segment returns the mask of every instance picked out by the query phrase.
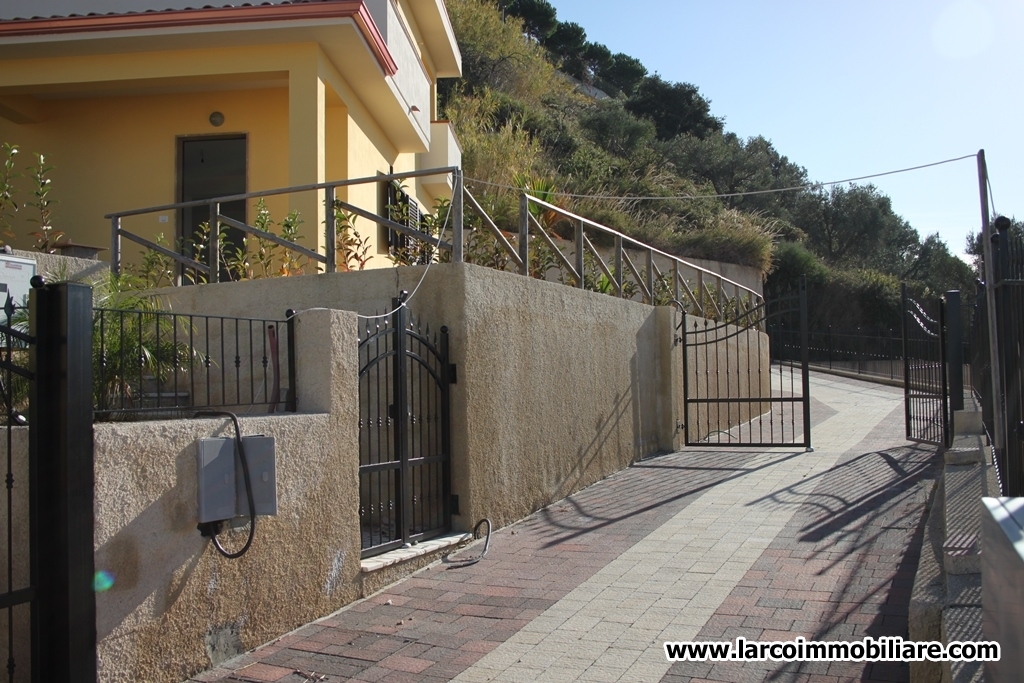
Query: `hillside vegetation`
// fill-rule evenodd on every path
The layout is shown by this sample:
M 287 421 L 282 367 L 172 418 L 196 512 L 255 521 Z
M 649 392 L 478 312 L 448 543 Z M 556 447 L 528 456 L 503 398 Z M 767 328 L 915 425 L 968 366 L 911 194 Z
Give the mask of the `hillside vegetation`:
M 766 275 L 769 288 L 786 287 L 806 273 L 812 288 L 812 301 L 831 302 L 813 309 L 814 325 L 898 325 L 899 281 L 908 280 L 918 295 L 972 286 L 972 269 L 953 255 L 937 235 L 923 237 L 892 210 L 889 199 L 869 184 L 722 198 L 710 196 L 810 185 L 806 170 L 779 152 L 762 136 L 743 139 L 729 132 L 694 85 L 668 82 L 631 57 L 587 40 L 584 27 L 560 21 L 548 0 L 446 0 L 463 57 L 464 77 L 441 84 L 442 111 L 454 124 L 462 146 L 467 185 L 502 229 L 517 229 L 518 187 L 530 189 L 563 207 L 677 255 L 752 265 Z

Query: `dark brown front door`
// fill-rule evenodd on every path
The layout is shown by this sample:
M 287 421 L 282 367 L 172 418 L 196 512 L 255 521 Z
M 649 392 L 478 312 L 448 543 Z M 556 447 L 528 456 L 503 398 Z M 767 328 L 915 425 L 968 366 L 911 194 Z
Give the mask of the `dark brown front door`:
M 185 202 L 242 194 L 247 191 L 247 140 L 245 135 L 237 136 L 213 136 L 180 139 L 179 155 L 180 163 L 180 201 Z M 192 247 L 195 235 L 201 223 L 209 222 L 210 214 L 207 206 L 184 208 L 180 218 L 181 236 L 185 253 L 194 254 Z M 241 200 L 220 204 L 220 214 L 244 223 L 246 219 L 246 201 Z M 226 249 L 231 250 L 242 246 L 242 231 L 228 227 Z M 227 275 L 222 266 L 222 280 Z

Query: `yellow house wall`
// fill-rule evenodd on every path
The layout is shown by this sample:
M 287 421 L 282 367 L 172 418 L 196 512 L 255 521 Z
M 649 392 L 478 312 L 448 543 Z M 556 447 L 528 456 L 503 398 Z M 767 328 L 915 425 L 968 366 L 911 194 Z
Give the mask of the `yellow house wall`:
M 53 167 L 51 199 L 58 201 L 53 210 L 53 224 L 75 242 L 110 247 L 110 223 L 102 217 L 109 212 L 172 203 L 178 200 L 178 137 L 245 134 L 248 142 L 248 189 L 270 188 L 288 185 L 288 146 L 280 141 L 280 131 L 288 125 L 288 91 L 281 89 L 231 91 L 48 101 L 46 121 L 18 126 L 0 118 L 0 139 L 21 145 L 21 165 L 31 164 L 31 153 L 43 152 Z M 160 232 L 171 241 L 176 233 L 176 217 L 172 211 L 124 219 L 123 227 L 151 240 Z M 14 246 L 29 248 L 33 242 L 30 206 L 19 211 Z M 225 123 L 220 127 L 211 126 L 207 117 L 215 110 L 224 113 Z M 268 202 L 278 216 L 284 215 L 286 204 L 280 198 Z M 126 245 L 126 259 L 138 251 Z M 19 184 L 28 191 L 28 180 L 22 177 Z
M 400 0 L 397 4 L 399 12 L 409 27 L 412 35 L 415 49 L 422 61 L 431 83 L 430 112 L 430 117 L 433 122 L 439 119 L 437 104 L 437 69 L 431 55 L 422 49 L 425 38 L 417 22 L 412 20 L 412 14 L 408 9 L 408 0 Z
M 7 61 L 0 70 L 0 94 L 35 93 L 14 98 L 35 104 L 36 122 L 18 124 L 0 116 L 0 139 L 21 146 L 20 165 L 28 165 L 31 152 L 43 151 L 55 169 L 51 172 L 54 226 L 75 242 L 110 247 L 110 224 L 103 216 L 109 213 L 178 201 L 177 138 L 184 136 L 246 134 L 248 138 L 248 191 L 254 191 L 347 178 L 372 177 L 393 167 L 399 172 L 416 169 L 415 153 L 400 153 L 322 50 L 314 43 L 287 45 L 182 50 L 124 55 L 100 55 Z M 310 192 L 266 200 L 274 218 L 279 221 L 292 209 L 302 212 L 301 245 L 324 253 L 324 205 L 321 193 Z M 151 240 L 161 233 L 171 243 L 177 235 L 177 215 L 164 213 L 126 218 L 123 228 Z M 389 266 L 380 228 L 360 218 L 355 226 L 370 243 L 371 267 Z M 373 183 L 339 191 L 339 197 L 376 212 L 379 188 Z M 12 245 L 29 249 L 35 240 L 27 235 L 35 229 L 26 209 L 18 216 Z M 434 199 L 413 179 L 404 184 L 425 211 L 433 207 Z M 123 240 L 123 261 L 137 260 L 143 249 Z M 225 125 L 214 128 L 207 119 L 213 110 L 225 114 Z M 241 89 L 238 84 L 260 80 L 260 88 Z M 41 91 L 60 93 L 60 99 L 40 99 Z M 23 189 L 28 190 L 27 178 L 19 180 Z M 148 94 L 158 90 L 174 90 L 163 94 Z M 225 90 L 225 73 L 232 89 Z

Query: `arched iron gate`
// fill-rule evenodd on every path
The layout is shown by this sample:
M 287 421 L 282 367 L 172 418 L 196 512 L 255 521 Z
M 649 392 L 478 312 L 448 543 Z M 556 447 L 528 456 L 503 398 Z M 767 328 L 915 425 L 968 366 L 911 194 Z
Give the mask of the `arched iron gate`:
M 908 295 L 906 285 L 902 288 L 903 346 L 906 436 L 908 440 L 947 446 L 950 442 L 948 393 L 947 376 L 945 370 L 946 351 L 945 346 L 945 302 L 937 296 L 919 303 Z
M 435 336 L 414 320 L 400 298 L 393 301 L 395 311 L 388 317 L 369 321 L 359 341 L 360 373 L 360 412 L 359 429 L 360 451 L 360 521 L 363 557 L 375 555 L 439 535 L 450 529 L 450 413 L 449 390 L 453 372 L 448 355 L 448 330 L 443 326 Z
M 802 277 L 798 290 L 766 301 L 748 310 L 737 303 L 732 311 L 723 311 L 724 321 L 718 322 L 684 314 L 679 335 L 683 350 L 684 398 L 684 432 L 687 445 L 726 447 L 753 447 L 794 446 L 811 449 L 811 430 L 807 340 L 807 295 L 805 282 Z

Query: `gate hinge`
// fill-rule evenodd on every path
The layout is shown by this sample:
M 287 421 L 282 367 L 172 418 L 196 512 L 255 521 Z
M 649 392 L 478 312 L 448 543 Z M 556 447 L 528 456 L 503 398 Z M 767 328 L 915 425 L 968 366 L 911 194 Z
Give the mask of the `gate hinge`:
M 448 380 L 449 384 L 457 384 L 457 365 L 453 363 L 448 365 Z

